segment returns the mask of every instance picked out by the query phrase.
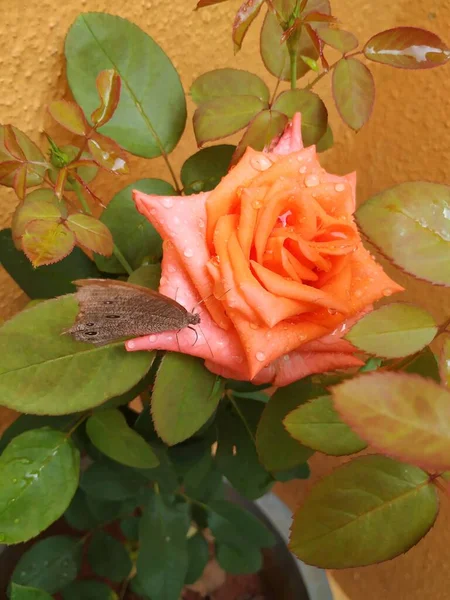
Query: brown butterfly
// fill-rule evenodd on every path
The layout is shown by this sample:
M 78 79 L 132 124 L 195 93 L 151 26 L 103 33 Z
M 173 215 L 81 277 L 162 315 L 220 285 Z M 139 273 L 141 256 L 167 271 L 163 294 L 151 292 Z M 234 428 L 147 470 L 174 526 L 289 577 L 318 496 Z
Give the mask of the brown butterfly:
M 129 338 L 169 331 L 177 331 L 200 323 L 200 315 L 189 312 L 180 304 L 174 300 L 148 288 L 125 282 L 99 279 L 86 279 L 74 281 L 77 288 L 75 296 L 79 304 L 79 310 L 74 325 L 63 333 L 68 333 L 76 340 L 100 345 L 123 338 Z

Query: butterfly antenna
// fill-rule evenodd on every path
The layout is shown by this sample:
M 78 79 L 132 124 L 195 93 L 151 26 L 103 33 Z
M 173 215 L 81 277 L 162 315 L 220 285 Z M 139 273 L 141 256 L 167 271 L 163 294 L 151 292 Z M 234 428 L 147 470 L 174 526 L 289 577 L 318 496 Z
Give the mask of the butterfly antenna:
M 214 296 L 214 294 L 210 294 L 205 298 L 201 300 L 195 305 L 194 306 L 191 312 L 194 313 L 195 309 L 201 304 L 205 303 L 206 302 L 212 297 Z M 218 297 L 215 299 L 219 300 L 226 294 L 230 291 L 231 291 L 231 288 L 230 288 L 227 290 Z

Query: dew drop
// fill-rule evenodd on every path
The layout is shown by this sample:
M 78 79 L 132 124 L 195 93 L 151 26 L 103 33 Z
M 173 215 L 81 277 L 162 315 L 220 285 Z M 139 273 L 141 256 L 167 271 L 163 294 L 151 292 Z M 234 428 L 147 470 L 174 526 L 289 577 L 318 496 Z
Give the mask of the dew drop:
M 258 200 L 253 200 L 251 204 L 253 209 L 257 210 L 261 208 L 262 205 L 260 201 Z
M 264 352 L 258 351 L 255 356 L 256 358 L 259 362 L 263 362 L 265 360 L 266 356 Z
M 393 294 L 393 290 L 389 288 L 387 288 L 383 290 L 383 295 L 386 297 L 391 296 Z
M 163 197 L 162 203 L 165 208 L 171 208 L 174 206 L 174 202 L 172 198 L 170 197 L 165 197 L 164 199 Z
M 132 341 L 128 341 L 127 343 L 127 347 L 128 349 L 132 349 L 135 348 L 135 343 Z
M 307 169 L 306 165 L 304 165 L 300 167 L 299 172 L 300 173 L 302 174 L 306 173 Z
M 290 360 L 290 356 L 287 354 L 286 353 L 283 357 L 283 360 L 286 361 L 286 362 Z
M 16 479 L 18 478 L 13 478 L 12 481 L 13 484 L 16 484 L 18 480 Z
M 150 335 L 148 339 L 150 343 L 152 343 L 156 342 L 157 338 L 157 336 L 155 335 Z
M 194 254 L 192 249 L 188 248 L 184 250 L 183 254 L 186 258 L 190 258 L 193 257 Z
M 308 187 L 314 187 L 318 185 L 319 183 L 319 179 L 317 175 L 312 174 L 305 177 L 305 185 Z
M 302 342 L 302 341 L 306 340 L 307 336 L 304 334 L 299 334 L 298 337 L 298 341 Z
M 250 328 L 254 330 L 258 330 L 259 326 L 258 328 L 258 325 L 252 322 L 251 324 L 250 322 Z
M 166 542 L 170 542 L 171 541 L 171 537 L 170 536 L 166 536 L 165 540 Z
M 20 574 L 21 577 L 25 577 L 27 574 L 27 572 L 25 571 L 21 571 Z
M 155 213 L 156 215 L 157 210 L 156 212 L 156 208 L 155 210 L 154 208 L 150 210 L 150 213 L 154 215 Z
M 330 315 L 336 315 L 338 311 L 336 309 L 328 308 L 327 311 Z
M 199 229 L 200 228 L 204 228 L 205 226 L 205 221 L 203 219 L 199 219 L 198 222 Z
M 14 519 L 14 524 L 18 524 L 20 523 L 20 519 L 19 518 L 15 518 L 17 519 Z
M 361 289 L 357 289 L 356 291 L 355 289 L 354 296 L 357 298 L 361 298 L 363 294 L 363 291 Z
M 258 171 L 264 171 L 268 169 L 272 164 L 272 162 L 268 157 L 262 156 L 258 156 L 251 159 L 250 163 L 253 168 Z
M 343 183 L 339 183 L 335 185 L 335 189 L 337 192 L 341 192 L 345 190 L 345 185 Z

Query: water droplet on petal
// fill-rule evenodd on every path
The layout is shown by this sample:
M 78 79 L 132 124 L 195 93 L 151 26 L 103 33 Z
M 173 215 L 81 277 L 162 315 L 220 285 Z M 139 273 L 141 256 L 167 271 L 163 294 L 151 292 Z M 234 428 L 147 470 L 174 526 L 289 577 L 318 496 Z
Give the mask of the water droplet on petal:
M 186 258 L 190 258 L 193 257 L 194 253 L 192 249 L 188 248 L 184 250 L 183 254 Z
M 319 185 L 319 179 L 317 175 L 312 174 L 305 177 L 305 185 L 308 187 L 314 187 L 318 185 Z
M 135 343 L 132 341 L 128 341 L 127 343 L 127 347 L 128 349 L 132 349 L 135 348 Z
M 307 169 L 306 165 L 303 165 L 301 168 L 300 166 L 299 173 L 303 174 L 306 173 Z
M 250 322 L 250 328 L 254 330 L 255 330 L 259 329 L 258 325 L 252 322 L 251 324 Z
M 286 361 L 286 362 L 290 360 L 290 356 L 287 354 L 286 353 L 283 357 L 283 360 Z
M 389 288 L 387 288 L 383 290 L 383 295 L 386 297 L 391 296 L 393 294 L 393 290 Z
M 356 289 L 354 292 L 354 296 L 357 298 L 361 298 L 363 294 L 363 291 L 360 289 Z
M 148 339 L 150 343 L 152 343 L 156 342 L 157 338 L 157 336 L 155 335 L 150 335 Z
M 168 268 L 168 272 L 173 273 L 177 272 L 176 271 L 176 269 L 173 265 L 169 265 Z
M 204 228 L 205 225 L 205 221 L 203 219 L 199 219 L 198 222 L 199 229 L 200 228 Z
M 341 192 L 345 190 L 345 184 L 341 183 L 339 183 L 335 185 L 335 189 L 337 192 Z
M 173 225 L 178 225 L 180 224 L 180 220 L 179 217 L 175 216 L 174 216 L 172 220 Z
M 265 360 L 266 356 L 264 352 L 258 351 L 255 356 L 258 361 L 263 362 Z
M 264 171 L 268 169 L 273 163 L 272 162 L 268 157 L 262 156 L 258 156 L 251 159 L 250 163 L 253 168 L 258 171 Z
M 156 209 L 152 208 L 150 211 L 150 213 L 154 215 L 154 213 L 155 215 L 157 211 L 156 210 Z
M 172 198 L 170 197 L 165 197 L 164 199 L 163 197 L 162 203 L 165 208 L 171 208 L 174 206 L 174 202 Z
M 336 315 L 338 311 L 336 309 L 328 308 L 327 311 L 330 315 Z

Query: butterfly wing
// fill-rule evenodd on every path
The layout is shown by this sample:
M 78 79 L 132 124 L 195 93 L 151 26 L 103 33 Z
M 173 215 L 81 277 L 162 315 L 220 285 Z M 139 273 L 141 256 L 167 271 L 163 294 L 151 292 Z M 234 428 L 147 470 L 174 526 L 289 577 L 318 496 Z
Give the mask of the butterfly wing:
M 181 329 L 189 324 L 189 314 L 184 307 L 173 300 L 152 290 L 136 285 L 118 281 L 95 279 L 74 281 L 77 287 L 76 298 L 79 304 L 79 311 L 73 326 L 64 333 L 70 333 L 75 340 L 101 345 L 124 338 L 138 337 L 143 335 Z

